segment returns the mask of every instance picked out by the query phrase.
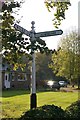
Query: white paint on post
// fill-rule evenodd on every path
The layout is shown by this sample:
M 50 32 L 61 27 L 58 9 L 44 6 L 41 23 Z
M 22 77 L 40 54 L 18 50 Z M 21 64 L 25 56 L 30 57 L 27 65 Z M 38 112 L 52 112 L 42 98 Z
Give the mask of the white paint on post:
M 32 81 L 31 85 L 32 83 L 31 94 L 37 93 L 36 92 L 36 80 L 35 75 L 36 77 L 35 72 L 36 74 L 35 70 L 36 72 L 35 67 L 35 53 L 32 54 L 32 60 L 33 58 L 32 63 L 32 78 L 31 83 Z
M 35 76 L 36 72 L 35 67 L 35 53 L 33 49 L 32 50 L 33 54 L 32 55 L 32 74 L 31 87 L 31 94 L 37 93 L 36 92 L 36 76 L 35 78 L 36 74 Z M 32 32 L 31 37 L 31 42 L 35 40 L 35 35 L 34 37 L 35 30 L 34 29 L 35 27 L 34 26 L 35 22 L 33 21 L 31 22 L 32 26 L 31 29 L 32 27 L 31 34 Z

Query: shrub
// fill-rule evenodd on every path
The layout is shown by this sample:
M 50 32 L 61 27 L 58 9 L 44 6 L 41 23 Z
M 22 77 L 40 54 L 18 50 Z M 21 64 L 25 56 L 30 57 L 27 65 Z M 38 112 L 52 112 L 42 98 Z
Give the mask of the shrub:
M 80 118 L 80 100 L 77 101 L 73 103 L 68 107 L 67 107 L 65 111 L 67 114 L 68 115 L 70 116 L 71 120 L 79 120 Z
M 44 105 L 44 106 L 36 108 L 37 109 L 33 109 L 28 111 L 22 116 L 20 116 L 22 117 L 18 119 L 21 120 L 66 120 L 66 115 L 64 110 L 59 107 L 58 107 L 54 105 Z

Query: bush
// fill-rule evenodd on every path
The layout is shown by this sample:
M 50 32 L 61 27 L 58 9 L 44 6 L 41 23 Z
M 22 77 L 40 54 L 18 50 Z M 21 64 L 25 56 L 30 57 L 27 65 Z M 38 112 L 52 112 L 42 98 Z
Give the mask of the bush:
M 44 106 L 36 108 L 37 109 L 33 109 L 29 111 L 28 111 L 22 116 L 20 116 L 22 117 L 18 119 L 21 120 L 66 120 L 66 115 L 64 110 L 59 107 L 58 107 L 54 105 L 44 105 Z
M 79 120 L 80 118 L 80 100 L 77 101 L 73 103 L 68 107 L 67 107 L 65 111 L 67 114 L 68 115 L 70 116 L 71 120 Z

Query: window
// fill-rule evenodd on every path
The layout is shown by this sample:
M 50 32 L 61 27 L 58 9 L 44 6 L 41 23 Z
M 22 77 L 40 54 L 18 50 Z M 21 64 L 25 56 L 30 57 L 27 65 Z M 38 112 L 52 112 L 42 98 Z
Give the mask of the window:
M 12 76 L 12 81 L 16 80 L 15 79 L 15 73 L 13 71 Z
M 8 77 L 6 74 L 5 76 L 5 80 L 9 80 L 7 79 Z
M 9 74 L 7 73 L 5 73 L 5 80 L 7 80 L 8 82 L 9 78 Z
M 26 73 L 19 73 L 18 76 L 18 81 L 23 81 L 27 80 L 27 78 Z

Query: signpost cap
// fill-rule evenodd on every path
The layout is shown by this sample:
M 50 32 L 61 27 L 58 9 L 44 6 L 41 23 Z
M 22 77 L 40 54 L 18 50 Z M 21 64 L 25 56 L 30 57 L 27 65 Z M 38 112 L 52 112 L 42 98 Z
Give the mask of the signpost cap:
M 34 25 L 35 23 L 35 21 L 32 21 L 31 24 Z

